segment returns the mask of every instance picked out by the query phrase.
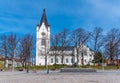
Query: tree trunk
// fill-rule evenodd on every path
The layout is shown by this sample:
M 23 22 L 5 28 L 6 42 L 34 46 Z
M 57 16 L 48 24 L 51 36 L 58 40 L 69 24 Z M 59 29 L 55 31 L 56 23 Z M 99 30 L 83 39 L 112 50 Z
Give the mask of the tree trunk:
M 79 58 L 78 49 L 77 51 L 77 57 L 76 55 L 77 59 L 76 65 L 77 63 L 77 66 L 79 62 Z
M 45 66 L 47 66 L 47 53 L 45 56 Z
M 62 65 L 64 65 L 64 55 L 62 50 Z
M 12 66 L 14 72 L 14 58 L 12 58 Z
M 55 60 L 54 64 L 56 65 L 56 63 L 57 55 L 55 53 Z
M 84 66 L 84 59 L 83 52 L 81 52 L 82 60 L 82 66 Z

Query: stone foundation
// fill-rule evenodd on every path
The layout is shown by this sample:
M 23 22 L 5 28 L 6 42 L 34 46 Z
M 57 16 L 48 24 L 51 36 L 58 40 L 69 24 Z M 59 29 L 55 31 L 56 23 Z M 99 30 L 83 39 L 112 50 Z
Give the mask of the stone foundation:
M 60 72 L 97 72 L 96 69 L 90 68 L 61 68 Z

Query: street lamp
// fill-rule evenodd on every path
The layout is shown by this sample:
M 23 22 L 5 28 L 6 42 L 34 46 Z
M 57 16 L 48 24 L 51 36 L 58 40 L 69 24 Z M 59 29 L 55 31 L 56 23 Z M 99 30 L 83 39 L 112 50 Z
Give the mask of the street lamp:
M 45 44 L 45 61 L 46 71 L 47 75 L 49 73 L 48 66 L 48 62 L 47 64 L 48 60 L 48 59 L 46 47 L 46 42 Z
M 13 56 L 12 65 L 12 69 L 14 73 L 14 58 Z
M 103 58 L 104 56 L 104 52 L 102 50 L 102 69 L 104 72 L 104 62 Z
M 48 37 L 47 39 L 48 36 L 46 34 L 45 39 L 45 43 L 44 41 L 45 45 L 45 63 L 46 69 L 46 73 L 49 74 L 48 63 L 48 58 L 47 53 L 48 49 L 47 51 L 48 47 L 47 49 L 47 43 Z
M 15 65 L 14 67 L 15 62 L 14 64 L 15 60 L 15 54 L 17 50 L 15 48 L 14 51 L 12 59 L 12 67 L 13 73 L 15 69 L 14 70 Z

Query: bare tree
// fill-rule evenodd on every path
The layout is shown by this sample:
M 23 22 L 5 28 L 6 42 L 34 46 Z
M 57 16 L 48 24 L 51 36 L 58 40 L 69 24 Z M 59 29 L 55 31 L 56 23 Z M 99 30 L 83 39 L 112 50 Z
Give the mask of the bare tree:
M 5 58 L 7 57 L 8 49 L 8 40 L 6 35 L 2 35 L 1 38 L 1 50 L 2 54 L 6 57 Z
M 50 49 L 52 53 L 51 52 L 51 56 L 54 56 L 55 62 L 54 64 L 56 64 L 57 57 L 58 55 L 59 48 L 59 44 L 60 38 L 59 40 L 60 36 L 60 33 L 58 33 L 51 36 L 51 45 L 52 43 L 51 49 Z
M 90 36 L 90 33 L 81 28 L 77 28 L 79 29 L 74 30 L 71 35 L 72 46 L 73 44 L 75 48 L 76 47 L 75 51 L 76 50 L 77 63 L 76 61 L 77 65 L 79 61 L 79 50 L 83 48 L 83 46 L 88 40 Z M 82 65 L 84 65 L 84 58 L 82 50 L 81 51 L 81 55 L 82 57 L 81 62 L 82 60 Z
M 105 42 L 106 40 L 105 45 L 105 52 L 107 56 L 107 58 L 111 60 L 112 62 L 115 58 L 116 60 L 116 57 L 118 57 L 120 53 L 120 30 L 115 28 L 114 28 L 110 30 L 107 34 L 105 38 Z
M 103 41 L 103 37 L 102 30 L 103 32 L 102 28 L 97 27 L 96 26 L 91 34 L 92 38 L 92 42 L 94 47 L 93 50 L 94 48 L 94 65 L 97 59 L 98 52 L 99 52 L 101 47 L 102 47 L 104 42 Z M 99 56 L 98 55 L 98 57 L 99 57 Z
M 22 44 L 21 46 L 21 41 L 19 41 L 17 47 L 18 45 L 17 50 L 17 56 L 18 56 L 21 63 L 24 68 L 24 58 Z
M 29 63 L 30 58 L 32 54 L 33 46 L 34 45 L 33 42 L 33 36 L 29 34 L 27 34 L 22 38 L 20 43 L 21 43 L 22 50 L 21 50 L 23 54 L 21 54 L 21 59 L 22 57 L 23 66 L 25 63 L 25 68 L 28 61 Z
M 62 62 L 61 60 L 62 64 L 64 64 L 64 57 L 65 53 L 64 52 L 68 47 L 70 45 L 69 36 L 69 30 L 68 29 L 64 29 L 61 33 L 60 31 L 60 46 L 61 50 L 60 48 L 61 52 L 62 60 L 61 58 Z
M 3 56 L 4 54 L 5 59 L 5 61 L 8 56 L 8 39 L 7 34 L 6 36 L 5 34 L 1 36 L 0 39 L 1 43 L 0 41 L 0 52 Z M 5 65 L 6 68 L 6 60 L 4 65 Z
M 9 52 L 8 52 L 12 59 L 12 64 L 13 70 L 14 72 L 14 61 L 16 49 L 17 44 L 18 40 L 17 39 L 16 34 L 10 33 L 12 34 L 8 35 L 8 46 Z

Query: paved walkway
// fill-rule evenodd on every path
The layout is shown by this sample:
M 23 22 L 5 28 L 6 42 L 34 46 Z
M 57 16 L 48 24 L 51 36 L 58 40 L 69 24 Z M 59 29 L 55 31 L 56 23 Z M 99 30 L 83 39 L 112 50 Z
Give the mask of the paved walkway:
M 110 70 L 104 71 L 98 70 L 98 72 L 96 73 L 61 73 L 58 71 L 50 71 L 50 73 L 48 74 L 46 74 L 46 71 L 37 71 L 37 73 L 33 73 L 33 71 L 31 71 L 28 73 L 25 72 L 27 71 L 13 71 L 15 72 L 9 71 L 4 71 L 0 72 L 0 83 L 120 83 L 120 70 Z

